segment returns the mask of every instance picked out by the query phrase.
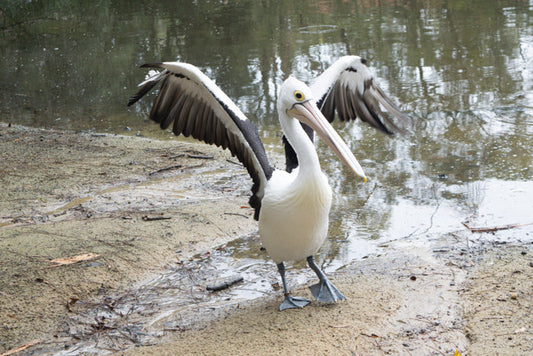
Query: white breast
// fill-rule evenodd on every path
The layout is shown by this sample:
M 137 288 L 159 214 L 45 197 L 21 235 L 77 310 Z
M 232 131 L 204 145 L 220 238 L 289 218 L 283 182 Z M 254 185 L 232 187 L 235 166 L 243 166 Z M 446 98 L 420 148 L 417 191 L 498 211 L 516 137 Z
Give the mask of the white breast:
M 325 240 L 328 230 L 328 218 L 331 205 L 332 193 L 326 177 L 320 170 L 314 177 L 299 177 L 297 169 L 290 174 L 284 171 L 276 170 L 267 184 L 262 202 L 259 220 L 259 231 L 262 242 L 268 253 L 275 262 L 301 260 L 316 253 Z

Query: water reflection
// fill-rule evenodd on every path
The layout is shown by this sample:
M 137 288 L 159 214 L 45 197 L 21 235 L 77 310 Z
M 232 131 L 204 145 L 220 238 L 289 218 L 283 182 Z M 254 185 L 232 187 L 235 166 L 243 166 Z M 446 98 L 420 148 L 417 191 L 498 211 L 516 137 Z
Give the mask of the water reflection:
M 528 181 L 532 176 L 533 147 L 532 68 L 533 28 L 529 25 L 533 6 L 529 1 L 365 1 L 211 1 L 191 2 L 167 0 L 158 2 L 100 1 L 89 6 L 62 0 L 58 1 L 6 2 L 1 6 L 0 27 L 0 49 L 4 64 L 0 69 L 0 120 L 32 126 L 128 133 L 126 126 L 143 135 L 167 139 L 170 135 L 147 122 L 145 114 L 151 102 L 147 100 L 127 111 L 125 104 L 144 74 L 137 66 L 143 63 L 164 60 L 180 60 L 194 63 L 212 77 L 259 127 L 268 150 L 278 152 L 280 136 L 275 109 L 277 93 L 282 80 L 291 73 L 308 82 L 343 54 L 358 54 L 367 58 L 381 85 L 413 119 L 410 136 L 391 139 L 357 123 L 348 125 L 335 124 L 363 164 L 371 182 L 364 186 L 346 173 L 341 165 L 321 144 L 320 149 L 323 166 L 336 179 L 332 181 L 337 199 L 331 228 L 337 236 L 353 236 L 353 229 L 370 238 L 377 238 L 393 224 L 392 219 L 398 206 L 415 214 L 416 206 L 425 206 L 430 212 L 439 201 L 469 208 L 468 195 L 452 187 L 467 187 L 487 180 Z

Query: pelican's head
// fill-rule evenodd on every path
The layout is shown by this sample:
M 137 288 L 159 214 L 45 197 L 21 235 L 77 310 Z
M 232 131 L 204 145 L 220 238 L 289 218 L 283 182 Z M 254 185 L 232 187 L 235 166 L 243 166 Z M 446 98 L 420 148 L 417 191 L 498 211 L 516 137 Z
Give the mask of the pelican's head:
M 314 97 L 312 93 L 310 88 L 304 83 L 297 79 L 291 76 L 289 76 L 283 83 L 280 89 L 280 92 L 278 100 L 278 110 L 285 112 L 291 109 L 295 104 L 310 100 L 314 100 Z
M 343 162 L 356 174 L 366 181 L 366 177 L 362 168 L 355 157 L 346 144 L 327 120 L 318 108 L 310 88 L 304 83 L 298 80 L 293 77 L 289 77 L 281 86 L 280 95 L 278 99 L 278 112 L 286 114 L 289 118 L 296 119 L 312 128 L 328 145 Z

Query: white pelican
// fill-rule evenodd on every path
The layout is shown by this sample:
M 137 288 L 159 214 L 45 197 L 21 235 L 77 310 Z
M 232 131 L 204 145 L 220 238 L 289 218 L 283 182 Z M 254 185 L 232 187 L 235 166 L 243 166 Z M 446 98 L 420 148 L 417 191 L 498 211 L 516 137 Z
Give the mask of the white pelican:
M 391 114 L 399 118 L 405 117 L 396 106 L 377 86 L 363 59 L 357 56 L 346 56 L 339 59 L 319 77 L 311 87 L 292 77 L 285 80 L 281 87 L 277 105 L 286 148 L 287 170 L 274 169 L 270 164 L 256 128 L 226 94 L 210 79 L 196 67 L 188 63 L 170 62 L 142 65 L 146 67 L 162 69 L 139 85 L 140 89 L 129 101 L 128 106 L 133 104 L 160 82 L 162 86 L 154 101 L 149 117 L 165 129 L 172 125 L 173 132 L 177 135 L 192 136 L 207 143 L 226 148 L 243 163 L 253 181 L 252 194 L 249 203 L 255 210 L 254 218 L 259 221 L 259 232 L 261 240 L 267 252 L 277 265 L 282 280 L 285 298 L 279 309 L 300 308 L 311 302 L 307 299 L 291 296 L 286 279 L 284 262 L 305 259 L 319 278 L 319 283 L 310 287 L 313 296 L 320 302 L 334 302 L 345 298 L 330 282 L 314 261 L 313 255 L 319 250 L 327 235 L 332 192 L 325 175 L 321 170 L 313 141 L 315 131 L 349 168 L 366 181 L 363 170 L 355 157 L 328 121 L 332 121 L 336 110 L 341 120 L 352 120 L 358 117 L 386 133 L 398 132 L 398 128 L 381 114 L 380 104 Z

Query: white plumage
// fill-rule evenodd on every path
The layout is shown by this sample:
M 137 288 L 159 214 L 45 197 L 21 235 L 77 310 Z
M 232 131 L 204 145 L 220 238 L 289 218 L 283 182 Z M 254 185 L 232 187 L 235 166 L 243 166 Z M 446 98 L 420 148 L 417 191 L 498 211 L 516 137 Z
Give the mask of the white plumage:
M 271 258 L 277 263 L 285 261 L 298 261 L 315 254 L 323 243 L 327 235 L 332 193 L 326 177 L 321 171 L 314 176 L 299 175 L 299 168 L 290 173 L 282 171 L 275 171 L 266 188 L 259 218 L 259 233 L 263 244 Z

